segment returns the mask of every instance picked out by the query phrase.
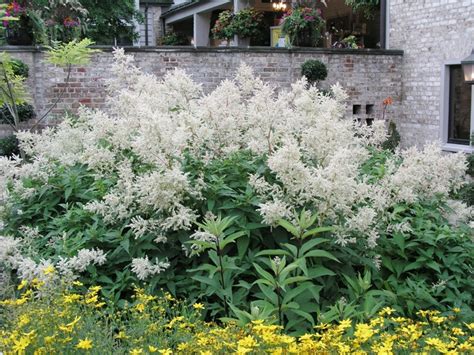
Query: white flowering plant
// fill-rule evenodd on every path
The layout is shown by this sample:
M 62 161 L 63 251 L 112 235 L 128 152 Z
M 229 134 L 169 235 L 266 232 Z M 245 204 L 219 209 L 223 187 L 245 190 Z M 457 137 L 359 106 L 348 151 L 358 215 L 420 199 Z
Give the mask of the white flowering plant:
M 312 287 L 297 288 L 291 299 L 292 315 L 285 311 L 280 322 L 290 330 L 305 330 L 344 296 L 361 320 L 367 315 L 360 296 L 353 300 L 349 280 L 370 270 L 370 286 L 365 290 L 372 304 L 389 304 L 408 314 L 420 308 L 459 306 L 468 314 L 474 288 L 468 281 L 472 273 L 472 209 L 450 197 L 465 184 L 466 163 L 464 154 L 444 155 L 436 144 L 392 152 L 380 148 L 386 137 L 384 122 L 376 121 L 370 128 L 345 117 L 346 93 L 336 84 L 327 96 L 301 78 L 288 91 L 278 90 L 254 76 L 250 67 L 242 65 L 234 80 L 226 80 L 207 95 L 183 70 L 170 71 L 162 80 L 138 70 L 132 58 L 119 49 L 115 51 L 114 76 L 109 81 L 107 110 L 81 109 L 77 117 L 65 117 L 63 122 L 40 133 L 23 132 L 17 135 L 27 158 L 0 159 L 0 207 L 2 246 L 0 261 L 16 280 L 41 277 L 46 282 L 78 279 L 87 284 L 102 284 L 104 295 L 119 303 L 129 295 L 133 284 L 144 284 L 152 291 L 166 289 L 175 295 L 207 301 L 212 318 L 248 311 L 249 305 L 271 296 L 258 287 L 261 278 L 254 265 L 268 266 L 269 256 L 279 256 L 298 266 L 289 277 L 302 277 Z M 224 234 L 240 236 L 217 251 L 211 244 L 220 238 L 207 227 L 218 216 L 231 221 Z M 306 246 L 303 255 L 293 251 Z M 227 264 L 215 260 L 220 254 Z M 215 275 L 227 277 L 222 283 Z M 325 239 L 319 246 L 315 238 Z

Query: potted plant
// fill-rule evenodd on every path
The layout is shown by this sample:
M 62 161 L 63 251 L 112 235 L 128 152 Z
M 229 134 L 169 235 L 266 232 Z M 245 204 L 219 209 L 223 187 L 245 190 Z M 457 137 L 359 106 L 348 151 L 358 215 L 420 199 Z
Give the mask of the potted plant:
M 225 42 L 226 45 L 229 45 L 231 39 L 235 34 L 233 29 L 231 25 L 233 17 L 234 16 L 231 10 L 225 10 L 220 13 L 211 31 L 214 38 Z
M 238 11 L 232 18 L 230 25 L 233 33 L 239 36 L 239 40 L 245 39 L 243 42 L 247 42 L 247 45 L 250 44 L 250 40 L 260 37 L 262 33 L 263 13 L 253 8 L 245 8 L 245 9 Z
M 27 11 L 25 6 L 16 1 L 11 1 L 13 2 L 8 3 L 5 11 L 5 17 L 2 22 L 5 32 L 6 40 L 9 45 L 31 45 L 33 42 L 33 34 L 29 16 L 27 15 Z
M 282 17 L 282 33 L 288 36 L 291 45 L 306 47 L 316 47 L 321 39 L 322 37 L 322 32 L 325 22 L 321 15 L 321 10 L 313 7 L 301 6 L 290 10 Z
M 263 13 L 253 8 L 246 8 L 234 14 L 231 10 L 226 10 L 220 13 L 216 22 L 211 31 L 214 38 L 226 41 L 227 46 L 231 40 L 236 34 L 240 40 L 244 39 L 244 42 L 250 43 L 250 39 L 259 37 L 262 33 Z

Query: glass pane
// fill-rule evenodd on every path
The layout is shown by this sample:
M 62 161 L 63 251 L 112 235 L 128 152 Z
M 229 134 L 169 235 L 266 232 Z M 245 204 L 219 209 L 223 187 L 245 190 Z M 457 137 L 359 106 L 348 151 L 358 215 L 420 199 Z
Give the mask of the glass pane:
M 471 126 L 470 128 L 471 118 L 471 85 L 467 84 L 464 79 L 464 74 L 461 65 L 457 65 L 453 66 L 450 66 L 450 83 L 449 116 L 449 127 L 448 142 L 452 143 L 469 145 Z

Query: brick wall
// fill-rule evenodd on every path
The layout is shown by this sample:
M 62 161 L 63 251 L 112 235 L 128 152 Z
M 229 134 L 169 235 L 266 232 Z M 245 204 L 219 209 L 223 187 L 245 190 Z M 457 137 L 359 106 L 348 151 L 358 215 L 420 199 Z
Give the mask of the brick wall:
M 459 62 L 469 55 L 474 46 L 474 0 L 389 0 L 390 23 L 389 42 L 390 48 L 400 49 L 404 51 L 404 61 L 402 73 L 402 95 L 403 107 L 399 117 L 401 134 L 404 145 L 420 145 L 427 141 L 438 140 L 440 131 L 441 77 L 443 65 L 449 62 Z
M 159 48 L 147 49 L 128 48 L 127 51 L 135 56 L 138 65 L 146 71 L 161 77 L 168 71 L 177 67 L 185 69 L 198 82 L 202 83 L 206 91 L 213 89 L 224 79 L 233 77 L 241 62 L 245 62 L 254 68 L 257 74 L 264 80 L 279 88 L 287 88 L 300 77 L 300 66 L 306 59 L 319 59 L 328 65 L 328 78 L 321 84 L 321 88 L 327 88 L 332 84 L 338 82 L 346 89 L 350 96 L 347 109 L 348 116 L 353 117 L 353 105 L 357 105 L 355 117 L 363 119 L 377 119 L 381 117 L 382 102 L 388 95 L 394 99 L 394 105 L 389 109 L 388 116 L 394 118 L 399 116 L 398 112 L 401 102 L 401 90 L 402 52 L 395 51 L 361 50 L 363 51 L 317 49 L 313 50 L 241 49 L 203 49 L 179 48 L 169 49 Z M 104 80 L 109 77 L 112 55 L 109 49 L 95 55 L 89 67 L 74 68 L 71 77 L 71 82 L 65 95 L 53 111 L 58 117 L 65 111 L 75 111 L 81 104 L 98 108 L 104 106 Z M 66 72 L 44 62 L 44 51 L 21 51 L 10 49 L 11 54 L 23 60 L 30 65 L 30 77 L 28 83 L 35 108 L 39 114 L 45 112 L 55 100 L 64 85 Z

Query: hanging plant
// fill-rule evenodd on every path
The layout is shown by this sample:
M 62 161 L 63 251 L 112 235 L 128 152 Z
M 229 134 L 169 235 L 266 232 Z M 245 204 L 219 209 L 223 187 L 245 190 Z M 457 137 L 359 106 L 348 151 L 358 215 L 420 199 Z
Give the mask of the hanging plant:
M 263 13 L 253 8 L 246 8 L 241 10 L 234 15 L 231 22 L 231 26 L 233 33 L 237 35 L 241 38 L 256 38 L 262 35 L 262 29 Z
M 357 12 L 361 12 L 364 16 L 364 17 L 368 19 L 372 19 L 380 3 L 380 0 L 345 0 L 346 5 L 351 6 L 354 11 Z
M 225 10 L 219 14 L 218 18 L 214 26 L 211 31 L 214 38 L 222 40 L 230 40 L 235 34 L 233 29 L 231 25 L 234 15 L 231 10 Z
M 316 47 L 322 36 L 322 32 L 325 22 L 321 15 L 321 10 L 313 7 L 298 7 L 294 9 L 290 9 L 283 17 L 282 22 L 282 33 L 288 36 L 291 45 L 302 46 Z

